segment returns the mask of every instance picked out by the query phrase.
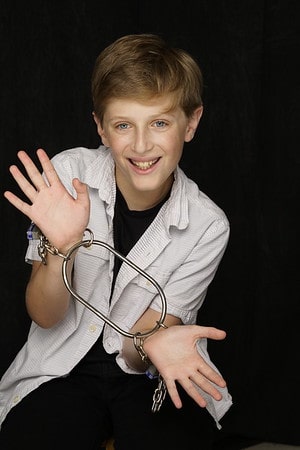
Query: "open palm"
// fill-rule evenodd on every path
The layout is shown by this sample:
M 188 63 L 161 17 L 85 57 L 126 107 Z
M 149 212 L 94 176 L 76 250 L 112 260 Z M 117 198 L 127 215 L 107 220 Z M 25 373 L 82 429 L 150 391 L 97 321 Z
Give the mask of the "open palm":
M 10 172 L 20 188 L 31 203 L 28 203 L 22 200 L 10 191 L 4 193 L 5 198 L 14 206 L 33 221 L 41 230 L 47 238 L 51 244 L 63 251 L 80 240 L 88 223 L 90 206 L 87 186 L 75 178 L 73 181 L 73 186 L 76 192 L 76 198 L 72 197 L 61 182 L 49 158 L 43 149 L 37 149 L 37 155 L 43 169 L 44 177 L 40 172 L 26 152 L 22 151 L 18 152 L 18 157 L 22 163 L 28 176 L 29 180 L 22 174 L 18 167 L 14 165 L 10 167 Z

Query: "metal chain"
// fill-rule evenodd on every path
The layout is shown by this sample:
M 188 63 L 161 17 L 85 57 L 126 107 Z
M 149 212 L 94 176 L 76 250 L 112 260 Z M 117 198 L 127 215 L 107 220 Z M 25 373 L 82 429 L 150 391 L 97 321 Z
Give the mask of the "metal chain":
M 65 259 L 67 258 L 67 256 L 61 253 L 56 247 L 49 243 L 48 239 L 42 234 L 40 232 L 39 236 L 39 240 L 40 240 L 38 247 L 38 253 L 42 260 L 42 264 L 46 265 L 46 257 L 48 252 L 53 255 L 59 256 Z

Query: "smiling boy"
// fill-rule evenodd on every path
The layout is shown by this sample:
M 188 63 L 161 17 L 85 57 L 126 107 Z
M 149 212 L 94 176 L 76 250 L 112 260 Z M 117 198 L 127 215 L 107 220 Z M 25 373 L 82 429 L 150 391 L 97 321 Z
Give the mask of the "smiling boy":
M 152 276 L 163 289 L 167 300 L 167 312 L 163 326 L 140 343 L 142 348 L 139 352 L 132 339 L 123 336 L 73 299 L 62 278 L 62 258 L 48 253 L 43 265 L 38 249 L 39 241 L 30 240 L 25 259 L 32 264 L 32 272 L 26 291 L 26 306 L 32 322 L 28 339 L 0 382 L 1 448 L 8 450 L 27 446 L 33 449 L 98 449 L 103 440 L 113 434 L 117 450 L 173 449 L 192 448 L 197 439 L 199 449 L 210 449 L 214 427 L 232 404 L 223 377 L 210 360 L 206 348 L 206 339 L 224 339 L 225 331 L 196 325 L 197 315 L 226 248 L 229 235 L 229 224 L 224 212 L 185 175 L 179 166 L 184 145 L 193 138 L 202 114 L 202 74 L 195 60 L 185 51 L 169 47 L 160 37 L 148 34 L 122 36 L 101 52 L 96 61 L 92 79 L 93 115 L 102 143 L 97 150 L 80 147 L 63 151 L 50 160 L 44 150 L 40 149 L 36 153 L 44 171 L 42 175 L 25 151 L 17 153 L 27 173 L 27 179 L 15 165 L 10 167 L 11 174 L 28 199 L 28 204 L 10 192 L 4 193 L 7 200 L 28 217 L 63 256 L 75 244 L 82 241 L 86 229 L 91 229 L 96 240 L 107 242 Z M 161 308 L 159 296 L 151 284 L 107 250 L 92 245 L 79 248 L 68 263 L 75 291 L 122 328 L 136 335 L 152 328 L 160 320 Z M 151 412 L 152 396 L 157 383 L 144 375 L 150 362 L 163 377 L 168 394 L 158 413 Z

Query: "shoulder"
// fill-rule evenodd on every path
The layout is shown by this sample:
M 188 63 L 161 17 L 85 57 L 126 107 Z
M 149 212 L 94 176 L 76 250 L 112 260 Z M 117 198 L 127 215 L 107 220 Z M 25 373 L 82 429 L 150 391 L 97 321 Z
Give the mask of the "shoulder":
M 58 175 L 62 182 L 69 180 L 71 180 L 76 177 L 89 185 L 93 185 L 98 186 L 101 178 L 101 174 L 108 172 L 108 168 L 112 168 L 113 164 L 111 153 L 107 147 L 101 145 L 100 147 L 94 149 L 83 147 L 78 147 L 65 150 L 55 155 L 51 160 Z
M 201 190 L 196 182 L 191 179 L 180 169 L 178 169 L 177 174 L 178 193 L 177 200 L 179 199 L 182 212 L 185 208 L 189 223 L 199 224 L 203 224 L 211 223 L 215 221 L 221 221 L 226 229 L 229 227 L 228 219 L 223 209 L 212 200 L 206 193 Z
M 98 158 L 105 155 L 106 147 L 102 146 L 97 147 L 99 148 L 76 147 L 64 150 L 57 154 L 52 157 L 52 161 L 54 165 L 58 163 L 61 164 L 69 164 L 76 163 L 80 165 L 84 166 L 88 165 L 92 163 Z

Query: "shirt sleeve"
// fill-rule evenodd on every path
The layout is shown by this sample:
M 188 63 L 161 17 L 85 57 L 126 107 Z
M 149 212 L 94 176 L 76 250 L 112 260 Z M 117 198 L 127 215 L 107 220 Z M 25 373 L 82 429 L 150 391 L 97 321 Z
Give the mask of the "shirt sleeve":
M 172 273 L 164 289 L 168 304 L 167 309 L 168 313 L 180 318 L 184 324 L 191 324 L 196 323 L 197 315 L 199 309 L 204 301 L 208 288 L 214 277 L 226 249 L 229 237 L 229 225 L 227 220 L 223 218 L 213 221 L 199 241 L 194 247 L 183 263 Z M 150 307 L 160 312 L 161 306 L 160 299 L 156 298 Z

